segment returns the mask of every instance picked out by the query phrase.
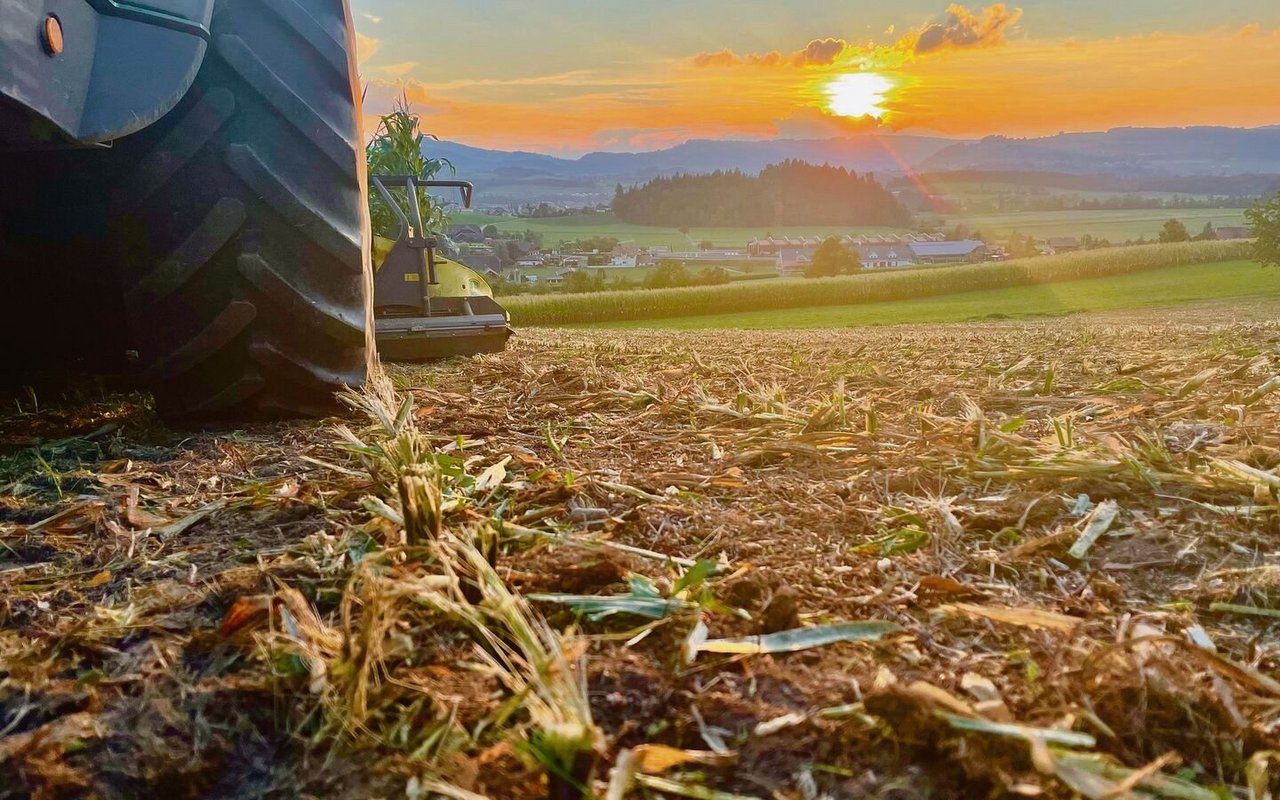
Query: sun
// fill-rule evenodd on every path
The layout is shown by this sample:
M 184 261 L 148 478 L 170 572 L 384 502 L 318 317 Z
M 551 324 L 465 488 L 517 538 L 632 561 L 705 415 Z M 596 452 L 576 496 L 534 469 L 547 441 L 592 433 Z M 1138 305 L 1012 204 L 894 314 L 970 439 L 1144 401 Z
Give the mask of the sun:
M 827 97 L 827 107 L 834 114 L 853 118 L 870 117 L 880 119 L 888 112 L 884 105 L 888 94 L 896 85 L 893 80 L 881 74 L 873 72 L 860 72 L 836 76 L 822 88 Z

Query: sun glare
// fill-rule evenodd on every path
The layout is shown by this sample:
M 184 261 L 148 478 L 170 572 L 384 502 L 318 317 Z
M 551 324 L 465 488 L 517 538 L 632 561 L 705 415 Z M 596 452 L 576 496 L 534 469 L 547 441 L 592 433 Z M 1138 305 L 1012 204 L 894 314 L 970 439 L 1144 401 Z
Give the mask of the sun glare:
M 895 87 L 894 82 L 886 76 L 872 72 L 861 72 L 836 76 L 824 86 L 828 110 L 837 115 L 858 118 L 868 116 L 878 119 L 882 118 L 888 111 L 884 106 L 888 92 Z

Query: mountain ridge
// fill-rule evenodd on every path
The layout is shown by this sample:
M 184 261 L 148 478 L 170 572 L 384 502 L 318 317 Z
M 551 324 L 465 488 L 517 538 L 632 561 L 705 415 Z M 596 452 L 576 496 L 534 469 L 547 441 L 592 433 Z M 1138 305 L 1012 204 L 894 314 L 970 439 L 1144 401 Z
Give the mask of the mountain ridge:
M 631 153 L 592 152 L 573 159 L 531 152 L 495 150 L 437 139 L 423 144 L 426 155 L 447 158 L 457 167 L 459 176 L 476 181 L 485 204 L 502 205 L 542 201 L 585 205 L 609 202 L 615 184 L 630 185 L 665 176 L 735 170 L 755 174 L 768 165 L 792 159 L 841 167 L 857 172 L 896 175 L 963 170 L 1043 171 L 1079 175 L 1145 176 L 1215 176 L 1280 174 L 1280 124 L 1255 128 L 1196 126 L 1177 128 L 1119 127 L 1104 131 L 1063 133 L 1041 137 L 988 136 L 980 139 L 957 139 L 907 133 L 869 133 L 824 139 L 727 140 L 695 139 L 661 150 Z

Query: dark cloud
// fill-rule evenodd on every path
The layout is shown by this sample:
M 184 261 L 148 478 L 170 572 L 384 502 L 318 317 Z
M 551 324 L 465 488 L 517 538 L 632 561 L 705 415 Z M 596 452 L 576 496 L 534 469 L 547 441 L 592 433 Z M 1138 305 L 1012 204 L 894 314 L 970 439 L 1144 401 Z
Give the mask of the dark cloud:
M 718 67 L 733 66 L 741 63 L 741 59 L 731 50 L 727 48 L 719 51 L 699 53 L 693 59 L 694 65 L 700 67 Z
M 1022 14 L 1021 9 L 1008 9 L 1002 2 L 985 8 L 978 14 L 959 4 L 950 4 L 944 20 L 927 26 L 915 35 L 914 53 L 922 54 L 948 48 L 984 47 L 1003 43 L 1006 30 L 1018 21 Z
M 831 64 L 850 46 L 848 42 L 839 38 L 825 38 L 811 41 L 807 47 L 793 55 L 793 61 L 798 65 L 816 65 L 823 66 Z
M 1004 3 L 993 4 L 976 12 L 963 5 L 951 3 L 940 20 L 903 36 L 892 45 L 878 48 L 874 45 L 856 45 L 843 38 L 831 37 L 811 40 L 805 48 L 789 53 L 777 51 L 740 55 L 729 49 L 701 53 L 693 57 L 692 62 L 697 67 L 772 66 L 829 66 L 846 54 L 856 52 L 894 51 L 908 55 L 920 55 L 953 49 L 994 46 L 1003 42 L 1007 30 L 1021 18 L 1023 11 L 1018 8 L 1009 9 Z

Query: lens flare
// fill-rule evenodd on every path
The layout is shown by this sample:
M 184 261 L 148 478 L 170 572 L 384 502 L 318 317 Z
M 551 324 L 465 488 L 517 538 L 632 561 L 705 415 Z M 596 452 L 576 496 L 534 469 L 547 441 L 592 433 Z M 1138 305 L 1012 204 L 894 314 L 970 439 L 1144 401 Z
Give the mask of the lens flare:
M 836 115 L 857 118 L 869 116 L 880 120 L 888 112 L 884 106 L 889 92 L 895 88 L 895 83 L 889 78 L 876 72 L 861 72 L 836 76 L 822 88 L 827 98 L 827 108 Z

